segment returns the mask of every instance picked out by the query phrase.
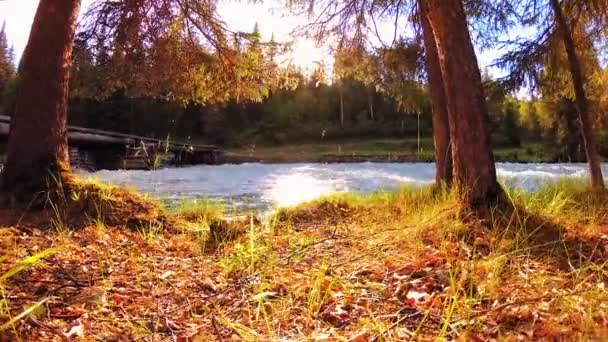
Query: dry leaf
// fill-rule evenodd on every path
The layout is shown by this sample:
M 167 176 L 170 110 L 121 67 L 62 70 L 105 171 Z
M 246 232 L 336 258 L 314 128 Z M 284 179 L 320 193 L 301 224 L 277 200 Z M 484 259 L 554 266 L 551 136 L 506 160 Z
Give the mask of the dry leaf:
M 75 322 L 78 323 L 70 329 L 67 333 L 64 333 L 64 335 L 68 338 L 73 337 L 71 336 L 82 337 L 84 336 L 84 327 L 79 319 Z

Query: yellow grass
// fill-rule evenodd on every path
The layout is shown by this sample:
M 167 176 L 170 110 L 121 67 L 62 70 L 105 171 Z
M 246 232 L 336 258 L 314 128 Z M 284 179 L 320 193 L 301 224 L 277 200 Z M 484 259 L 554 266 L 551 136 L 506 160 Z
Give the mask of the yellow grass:
M 139 220 L 132 229 L 103 223 L 100 215 L 77 229 L 39 231 L 35 222 L 22 221 L 18 226 L 0 228 L 3 254 L 0 274 L 6 274 L 36 253 L 58 247 L 54 254 L 41 257 L 20 272 L 4 277 L 1 284 L 0 323 L 12 326 L 4 334 L 25 340 L 61 340 L 60 336 L 81 323 L 85 339 L 148 339 L 197 338 L 201 340 L 320 340 L 387 341 L 448 339 L 471 340 L 537 340 L 541 339 L 602 340 L 608 336 L 607 248 L 608 238 L 608 195 L 588 192 L 582 183 L 566 181 L 532 192 L 508 191 L 512 205 L 493 209 L 484 221 L 462 214 L 455 193 L 434 193 L 427 189 L 407 189 L 394 193 L 376 193 L 368 196 L 338 195 L 280 211 L 266 223 L 241 223 L 229 239 L 215 240 L 212 248 L 200 248 L 209 242 L 210 222 L 217 222 L 218 210 L 203 204 L 186 206 L 174 213 L 159 206 L 153 213 L 161 213 L 162 222 L 176 223 L 180 229 L 145 229 L 152 220 Z M 47 297 L 43 311 L 16 317 Z

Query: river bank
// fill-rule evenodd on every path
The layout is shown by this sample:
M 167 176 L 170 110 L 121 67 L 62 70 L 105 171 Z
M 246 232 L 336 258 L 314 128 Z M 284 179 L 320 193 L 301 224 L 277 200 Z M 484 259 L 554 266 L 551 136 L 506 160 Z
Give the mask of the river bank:
M 227 148 L 220 164 L 264 163 L 269 164 L 302 163 L 359 163 L 364 162 L 387 163 L 400 163 L 433 162 L 434 158 L 432 139 L 424 138 L 419 141 L 412 139 L 385 139 L 296 144 L 290 145 L 266 146 L 249 145 L 237 148 Z M 567 160 L 563 161 L 554 153 L 546 152 L 543 147 L 537 144 L 531 144 L 516 148 L 495 148 L 495 160 L 499 162 L 522 163 L 549 163 L 568 162 Z M 0 165 L 4 162 L 6 156 L 0 152 Z
M 225 162 L 234 164 L 255 162 L 262 163 L 327 163 L 392 162 L 400 163 L 409 162 L 434 162 L 432 139 L 426 138 L 419 141 L 412 139 L 388 139 L 301 144 L 273 146 L 260 146 L 252 145 L 239 148 L 226 150 Z M 559 157 L 543 151 L 542 147 L 536 144 L 515 148 L 501 148 L 495 149 L 495 157 L 497 162 L 531 163 L 552 163 L 559 162 Z
M 543 187 L 534 192 L 508 191 L 514 208 L 496 208 L 484 222 L 463 214 L 453 193 L 434 194 L 427 188 L 405 188 L 398 192 L 361 196 L 349 194 L 336 195 L 280 211 L 265 223 L 253 221 L 235 228 L 213 225 L 219 214 L 214 207 L 185 205 L 170 212 L 138 195 L 130 199 L 124 191 L 113 187 L 102 188 L 102 196 L 88 196 L 103 212 L 91 211 L 86 215 L 57 216 L 52 209 L 46 218 L 36 213 L 0 215 L 0 242 L 3 253 L 0 265 L 0 327 L 2 338 L 43 341 L 77 338 L 108 340 L 128 339 L 225 341 L 230 340 L 309 340 L 388 341 L 449 339 L 472 340 L 601 340 L 608 336 L 607 252 L 608 244 L 608 195 L 589 192 L 581 182 L 565 181 Z

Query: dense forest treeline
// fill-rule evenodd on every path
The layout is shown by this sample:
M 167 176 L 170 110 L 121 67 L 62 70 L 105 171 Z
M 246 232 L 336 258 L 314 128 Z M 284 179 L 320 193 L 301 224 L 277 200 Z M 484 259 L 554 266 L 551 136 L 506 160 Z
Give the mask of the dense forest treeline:
M 186 102 L 159 96 L 142 96 L 125 87 L 116 87 L 103 96 L 90 96 L 91 85 L 83 82 L 102 76 L 109 78 L 111 74 L 92 55 L 92 51 L 84 45 L 76 46 L 75 61 L 69 110 L 69 123 L 73 125 L 166 139 L 188 140 L 199 143 L 211 143 L 229 147 L 284 144 L 381 138 L 411 138 L 432 136 L 432 124 L 430 98 L 426 89 L 409 87 L 410 94 L 397 97 L 378 86 L 372 86 L 349 66 L 339 64 L 345 59 L 337 55 L 335 69 L 347 70 L 338 78 L 328 79 L 324 73 L 325 66 L 319 65 L 313 72 L 307 73 L 292 66 L 282 67 L 272 66 L 288 74 L 290 86 L 265 90 L 268 94 L 255 100 L 231 98 L 225 102 L 205 104 L 195 101 Z M 507 88 L 486 71 L 483 78 L 494 146 L 501 148 L 517 148 L 533 144 L 548 160 L 563 161 L 584 161 L 585 157 L 574 100 L 569 97 L 563 80 L 538 98 L 520 99 L 512 95 Z M 14 102 L 17 78 L 13 53 L 3 28 L 0 34 L 0 88 L 2 95 L 1 107 L 3 112 L 10 116 Z M 598 110 L 596 125 L 600 153 L 608 156 L 608 128 L 603 111 L 606 104 L 600 89 L 606 73 L 600 66 L 595 54 L 591 48 L 585 57 L 595 66 L 595 106 Z M 260 58 L 272 60 L 276 52 L 263 54 L 260 48 Z M 259 49 L 250 43 L 242 48 L 248 51 Z M 251 36 L 258 35 L 256 26 Z M 417 97 L 413 105 L 411 97 Z
M 230 101 L 224 104 L 205 105 L 195 104 L 184 105 L 173 102 L 147 98 L 132 99 L 119 92 L 102 101 L 87 99 L 72 99 L 70 122 L 76 125 L 113 130 L 161 138 L 171 137 L 201 141 L 229 146 L 256 144 L 273 144 L 296 143 L 328 140 L 388 137 L 416 137 L 418 128 L 418 115 L 420 114 L 420 131 L 427 136 L 431 135 L 430 109 L 419 112 L 401 110 L 391 98 L 375 92 L 368 96 L 366 86 L 355 80 L 344 80 L 340 86 L 321 84 L 300 75 L 296 89 L 285 89 L 277 90 L 260 102 L 244 102 Z M 343 125 L 341 123 L 340 92 L 342 92 L 345 115 Z M 374 109 L 374 119 L 370 119 L 370 100 Z

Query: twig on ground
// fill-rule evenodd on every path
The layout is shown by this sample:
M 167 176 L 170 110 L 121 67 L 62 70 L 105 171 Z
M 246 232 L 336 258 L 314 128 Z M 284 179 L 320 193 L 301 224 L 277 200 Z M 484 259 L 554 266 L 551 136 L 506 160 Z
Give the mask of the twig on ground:
M 374 336 L 371 340 L 372 341 L 376 341 L 381 337 L 388 333 L 388 332 L 396 327 L 404 321 L 410 318 L 411 318 L 422 315 L 422 313 L 420 312 L 416 312 L 411 314 L 402 316 L 401 318 L 396 321 L 390 326 L 380 333 Z M 415 335 L 411 332 L 412 331 L 407 330 L 406 329 L 406 333 L 411 336 Z
M 223 342 L 223 339 L 220 331 L 217 325 L 216 319 L 214 314 L 211 319 L 213 329 L 218 338 L 219 342 Z
M 489 308 L 482 310 L 476 312 L 469 316 L 469 319 L 478 317 L 485 314 L 489 312 L 502 310 L 508 307 L 513 306 L 517 306 L 536 302 L 541 301 L 547 299 L 554 299 L 566 297 L 573 296 L 590 291 L 589 289 L 584 289 L 586 290 L 581 290 L 570 293 L 562 294 L 551 294 L 523 300 L 512 302 L 502 304 L 495 307 Z
M 29 321 L 34 325 L 44 330 L 52 333 L 60 337 L 63 341 L 69 340 L 60 330 L 54 327 L 50 326 L 35 319 L 31 317 L 27 320 Z

